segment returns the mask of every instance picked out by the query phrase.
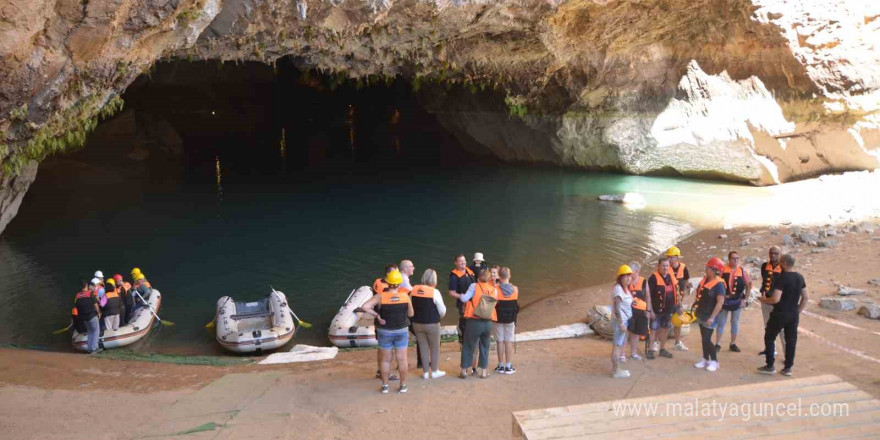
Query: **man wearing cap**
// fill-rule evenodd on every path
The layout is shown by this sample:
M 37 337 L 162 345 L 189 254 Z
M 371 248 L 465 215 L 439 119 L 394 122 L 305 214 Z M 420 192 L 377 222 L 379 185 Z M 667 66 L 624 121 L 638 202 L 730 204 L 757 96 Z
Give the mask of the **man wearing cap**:
M 489 270 L 489 265 L 485 262 L 483 254 L 480 252 L 475 252 L 473 259 L 473 263 L 468 267 L 475 275 L 480 273 L 482 269 Z

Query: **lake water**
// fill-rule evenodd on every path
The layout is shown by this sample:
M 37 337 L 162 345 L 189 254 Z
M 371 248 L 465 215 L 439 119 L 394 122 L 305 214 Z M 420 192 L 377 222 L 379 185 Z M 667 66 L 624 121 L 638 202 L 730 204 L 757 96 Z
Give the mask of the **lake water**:
M 152 80 L 142 79 L 126 94 L 126 111 L 98 127 L 84 150 L 45 161 L 17 217 L 0 237 L 0 294 L 6 300 L 0 311 L 0 343 L 69 350 L 69 336 L 50 333 L 66 325 L 78 281 L 99 269 L 109 276 L 139 266 L 164 296 L 160 315 L 177 326 L 159 328 L 132 349 L 191 354 L 220 353 L 212 333 L 203 326 L 213 318 L 216 299 L 227 294 L 241 300 L 265 297 L 270 285 L 285 292 L 295 312 L 315 327 L 298 332 L 297 342 L 325 344 L 328 323 L 352 289 L 372 283 L 387 263 L 409 258 L 416 264 L 416 281 L 427 266 L 439 270 L 443 292 L 454 255 L 484 252 L 489 263 L 509 266 L 525 302 L 612 278 L 620 263 L 648 259 L 699 225 L 720 221 L 692 204 L 704 196 L 742 193 L 745 187 L 680 179 L 626 176 L 504 164 L 467 154 L 429 115 L 423 113 L 411 93 L 399 84 L 363 89 L 323 90 L 293 73 L 232 71 L 219 80 L 172 65 L 161 67 Z M 636 192 L 644 194 L 649 206 L 641 211 L 597 200 L 597 195 Z

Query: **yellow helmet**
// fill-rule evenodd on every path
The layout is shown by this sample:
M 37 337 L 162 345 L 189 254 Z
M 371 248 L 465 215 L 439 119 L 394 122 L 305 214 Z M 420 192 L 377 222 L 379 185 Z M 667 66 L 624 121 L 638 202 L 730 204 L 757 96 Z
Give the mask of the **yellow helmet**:
M 141 270 L 137 267 L 136 267 L 132 269 L 131 273 L 133 276 L 139 274 L 141 274 Z
M 116 284 L 115 279 L 111 278 L 109 278 L 105 280 L 105 284 L 109 284 L 114 286 L 115 288 Z
M 134 276 L 134 281 L 138 281 L 146 279 L 145 278 L 144 274 L 140 273 L 139 273 Z
M 688 325 L 695 321 L 695 317 L 694 312 L 690 311 L 689 312 L 685 312 L 681 314 L 673 313 L 671 321 L 674 327 L 680 327 L 684 325 Z
M 633 273 L 633 271 L 630 266 L 624 264 L 619 267 L 617 272 L 617 276 L 628 275 Z
M 666 252 L 666 256 L 669 257 L 680 257 L 681 253 L 678 247 L 674 246 L 671 246 Z
M 387 274 L 385 280 L 388 284 L 393 285 L 398 285 L 403 282 L 403 278 L 399 270 L 393 270 Z

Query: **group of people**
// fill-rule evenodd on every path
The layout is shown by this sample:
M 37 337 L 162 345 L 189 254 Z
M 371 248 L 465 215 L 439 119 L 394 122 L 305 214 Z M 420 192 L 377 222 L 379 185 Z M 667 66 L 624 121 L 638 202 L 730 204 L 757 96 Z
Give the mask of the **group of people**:
M 90 355 L 104 350 L 99 345 L 100 335 L 106 330 L 118 331 L 120 326 L 128 324 L 137 308 L 144 306 L 152 293 L 151 285 L 139 268 L 134 268 L 131 272 L 133 283 L 126 282 L 121 274 L 116 274 L 112 277 L 105 280 L 102 270 L 96 271 L 91 281 L 81 281 L 81 289 L 76 293 L 74 304 L 71 313 L 72 325 L 75 330 L 82 334 L 87 334 L 87 350 Z
M 377 377 L 381 380 L 380 392 L 389 393 L 389 380 L 400 380 L 398 392 L 405 393 L 408 366 L 407 351 L 410 330 L 417 339 L 418 368 L 423 368 L 423 379 L 444 377 L 446 373 L 439 369 L 440 321 L 447 312 L 441 293 L 437 288 L 438 276 L 434 269 L 425 269 L 420 284 L 412 285 L 410 278 L 416 269 L 411 261 L 405 260 L 399 264 L 388 264 L 385 269 L 385 275 L 373 283 L 374 296 L 363 305 L 360 311 L 375 317 L 379 349 Z M 465 379 L 470 375 L 488 378 L 490 335 L 494 332 L 497 345 L 498 365 L 494 372 L 501 374 L 514 374 L 516 370 L 513 365 L 515 325 L 519 311 L 517 286 L 511 284 L 511 271 L 508 267 L 489 266 L 480 252 L 474 254 L 473 264 L 469 266 L 464 255 L 456 255 L 449 277 L 448 294 L 456 300 L 456 307 L 459 313 L 458 336 L 462 346 L 459 378 Z M 391 374 L 392 358 L 396 358 L 399 377 Z
M 697 322 L 701 335 L 702 357 L 694 367 L 716 372 L 720 366 L 717 356 L 726 324 L 729 319 L 731 325 L 729 351 L 741 352 L 736 343 L 742 309 L 748 306 L 752 283 L 748 273 L 740 264 L 740 255 L 735 251 L 730 251 L 726 265 L 720 258 L 712 257 L 706 262 L 704 275 L 696 289 L 695 298 L 687 312 L 684 308 L 684 296 L 691 287 L 689 271 L 680 260 L 682 252 L 673 245 L 657 262 L 656 271 L 646 280 L 639 275 L 640 264 L 620 265 L 612 294 L 612 308 L 613 346 L 611 356 L 613 378 L 625 378 L 631 375 L 620 366 L 627 361 L 625 346 L 629 340 L 630 359 L 641 360 L 637 350 L 638 340 L 647 338 L 650 345 L 645 354 L 649 360 L 658 356 L 668 358 L 674 357 L 665 347 L 670 326 L 674 327 L 675 348 L 681 351 L 688 351 L 681 340 L 681 327 L 693 321 Z M 798 317 L 807 304 L 808 298 L 805 281 L 801 275 L 794 271 L 795 259 L 791 254 L 782 255 L 778 247 L 774 246 L 769 249 L 769 260 L 761 265 L 762 281 L 757 301 L 761 302 L 765 328 L 764 349 L 759 355 L 765 356 L 766 364 L 757 370 L 762 373 L 775 374 L 775 341 L 780 335 L 785 356 L 783 375 L 791 376 L 796 349 Z

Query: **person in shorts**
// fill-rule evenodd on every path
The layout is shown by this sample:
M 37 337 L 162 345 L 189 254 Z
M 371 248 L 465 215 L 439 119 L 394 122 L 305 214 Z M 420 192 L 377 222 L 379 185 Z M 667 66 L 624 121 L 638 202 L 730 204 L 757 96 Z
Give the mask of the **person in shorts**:
M 660 357 L 673 358 L 672 354 L 665 349 L 671 323 L 672 313 L 681 311 L 676 293 L 677 281 L 670 271 L 670 263 L 667 257 L 662 257 L 658 260 L 657 269 L 648 279 L 648 284 L 651 310 L 653 317 L 651 324 L 651 349 L 646 354 L 647 359 L 655 359 L 655 352 L 659 349 Z
M 393 350 L 397 360 L 400 380 L 399 393 L 407 393 L 406 381 L 408 368 L 407 357 L 407 350 L 409 339 L 409 318 L 415 314 L 408 292 L 398 288 L 404 279 L 397 269 L 387 274 L 385 280 L 388 287 L 379 294 L 375 295 L 362 306 L 364 312 L 377 318 L 378 325 L 376 330 L 381 359 L 380 373 L 382 384 L 380 388 L 381 393 L 387 394 L 389 389 L 388 380 Z
M 512 360 L 514 352 L 515 334 L 515 327 L 519 309 L 518 300 L 518 287 L 510 283 L 511 273 L 510 268 L 503 267 L 498 270 L 498 302 L 496 306 L 497 320 L 493 327 L 499 362 L 494 372 L 501 374 L 514 374 L 516 370 L 513 365 Z
M 611 324 L 613 329 L 613 346 L 611 355 L 612 367 L 612 378 L 625 378 L 630 377 L 629 371 L 620 368 L 620 356 L 625 350 L 624 346 L 628 336 L 627 326 L 629 321 L 632 317 L 632 307 L 633 297 L 629 291 L 629 286 L 631 281 L 632 269 L 627 265 L 621 265 L 617 272 L 617 281 L 614 286 L 612 292 L 612 299 L 613 303 Z
M 646 338 L 648 334 L 648 318 L 650 313 L 649 300 L 647 293 L 647 282 L 643 277 L 639 276 L 640 264 L 634 261 L 630 266 L 633 271 L 629 288 L 630 293 L 633 297 L 632 310 L 633 316 L 628 325 L 628 330 L 630 333 L 630 358 L 634 360 L 641 360 L 637 347 L 640 340 Z M 626 362 L 625 353 L 621 353 L 621 358 Z

